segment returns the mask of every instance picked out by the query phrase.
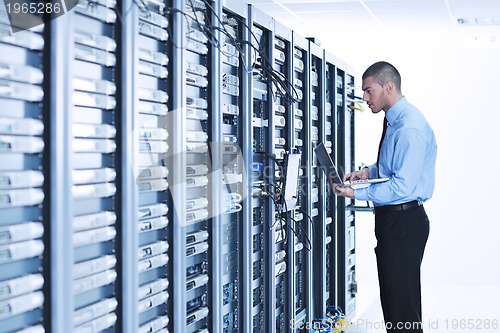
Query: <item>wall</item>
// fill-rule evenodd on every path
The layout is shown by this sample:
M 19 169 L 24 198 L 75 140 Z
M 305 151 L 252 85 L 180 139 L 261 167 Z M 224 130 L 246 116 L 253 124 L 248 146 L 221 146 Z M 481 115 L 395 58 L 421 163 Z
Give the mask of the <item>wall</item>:
M 488 48 L 470 42 L 456 35 L 441 35 L 437 32 L 416 32 L 392 33 L 385 40 L 380 37 L 388 35 L 374 29 L 367 34 L 365 29 L 345 37 L 321 38 L 325 47 L 330 48 L 358 71 L 357 83 L 361 85 L 360 76 L 366 67 L 379 60 L 386 60 L 394 64 L 402 74 L 402 90 L 406 97 L 424 113 L 434 129 L 438 142 L 437 178 L 434 197 L 425 205 L 432 225 L 423 265 L 423 284 L 462 285 L 500 285 L 500 268 L 493 260 L 500 251 L 500 216 L 496 204 L 500 183 L 499 151 L 500 137 L 500 107 L 496 100 L 500 90 L 500 49 Z M 367 213 L 357 215 L 358 279 L 360 283 L 377 283 L 374 252 L 373 216 Z M 371 115 L 371 109 L 357 114 L 357 162 L 371 163 L 376 160 L 377 147 L 380 136 L 382 117 Z

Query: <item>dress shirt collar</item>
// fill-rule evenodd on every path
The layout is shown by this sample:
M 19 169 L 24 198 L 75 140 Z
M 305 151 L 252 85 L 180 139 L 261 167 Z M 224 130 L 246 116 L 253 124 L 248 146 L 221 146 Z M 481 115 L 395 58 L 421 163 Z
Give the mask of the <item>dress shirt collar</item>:
M 409 103 L 406 98 L 406 97 L 403 96 L 399 101 L 386 111 L 386 113 L 385 117 L 387 118 L 389 125 L 394 125 L 394 124 L 402 112 L 406 107 Z

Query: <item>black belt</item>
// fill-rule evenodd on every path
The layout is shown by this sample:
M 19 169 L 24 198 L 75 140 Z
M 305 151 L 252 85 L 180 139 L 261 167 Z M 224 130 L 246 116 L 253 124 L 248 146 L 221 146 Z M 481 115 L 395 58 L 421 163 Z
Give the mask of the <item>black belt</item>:
M 387 205 L 383 206 L 375 207 L 375 214 L 379 213 L 398 212 L 419 207 L 423 207 L 423 203 L 420 201 L 415 200 L 410 202 L 400 204 L 392 205 Z

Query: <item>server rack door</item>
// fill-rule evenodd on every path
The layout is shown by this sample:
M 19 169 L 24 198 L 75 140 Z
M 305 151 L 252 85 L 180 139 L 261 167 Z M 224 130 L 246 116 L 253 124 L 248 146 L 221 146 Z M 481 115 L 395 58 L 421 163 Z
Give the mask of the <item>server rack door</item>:
M 253 168 L 257 171 L 253 178 L 253 198 L 252 202 L 253 214 L 253 228 L 252 232 L 253 252 L 253 309 L 252 313 L 253 323 L 253 332 L 276 332 L 276 293 L 275 284 L 276 274 L 280 273 L 275 264 L 275 253 L 276 243 L 283 242 L 284 231 L 276 232 L 280 225 L 275 223 L 275 197 L 274 193 L 275 163 L 284 157 L 284 150 L 274 148 L 273 84 L 269 79 L 272 70 L 273 48 L 273 22 L 271 18 L 250 5 L 249 10 L 249 25 L 251 29 L 252 77 L 252 98 L 253 108 L 252 112 Z
M 244 56 L 241 41 L 244 33 L 247 10 L 246 4 L 235 2 L 229 2 L 226 7 L 221 7 L 218 22 L 220 26 L 219 43 L 214 46 L 214 51 L 219 53 L 218 65 L 220 66 L 220 73 L 215 79 L 214 84 L 218 89 L 220 112 L 215 112 L 213 124 L 218 130 L 218 137 L 213 139 L 212 146 L 212 161 L 214 170 L 218 169 L 221 173 L 219 192 L 213 194 L 219 204 L 219 213 L 217 217 L 219 222 L 220 241 L 213 241 L 213 251 L 219 251 L 214 257 L 214 265 L 219 262 L 219 276 L 213 278 L 213 294 L 218 293 L 221 297 L 219 309 L 214 309 L 214 322 L 219 322 L 219 328 L 213 327 L 214 331 L 229 333 L 242 331 L 242 323 L 245 319 L 250 320 L 250 316 L 246 318 L 242 317 L 243 310 L 243 302 L 249 301 L 250 292 L 243 298 L 243 269 L 244 243 L 249 242 L 251 238 L 242 238 L 244 226 L 251 221 L 244 218 L 243 206 L 245 202 L 244 198 L 250 194 L 244 185 L 247 181 L 248 167 L 245 163 L 242 149 L 245 130 L 242 111 L 244 107 L 244 99 L 249 97 L 243 86 L 244 76 L 248 75 L 243 64 Z M 214 153 L 214 146 L 218 148 L 218 152 Z
M 31 29 L 14 33 L 4 5 L 0 4 L 0 93 L 0 268 L 0 332 L 10 332 L 27 329 L 40 333 L 50 329 L 50 321 L 44 320 L 50 316 L 49 271 L 50 254 L 49 191 L 49 146 L 45 144 L 48 133 L 48 106 L 49 96 L 44 93 L 44 87 L 48 85 L 48 47 L 44 41 L 47 31 L 43 24 Z
M 311 208 L 310 198 L 311 188 L 310 182 L 311 176 L 311 151 L 310 146 L 309 111 L 309 92 L 310 76 L 308 75 L 309 63 L 308 41 L 294 32 L 292 36 L 293 68 L 294 99 L 293 108 L 293 137 L 301 155 L 301 169 L 299 181 L 299 190 L 297 208 L 294 213 L 294 224 L 303 234 L 302 240 L 296 243 L 294 268 L 295 288 L 293 298 L 295 308 L 293 332 L 300 332 L 299 328 L 313 319 L 312 309 L 311 240 L 312 231 L 310 222 Z
M 196 265 L 190 265 L 182 258 L 186 256 L 186 231 L 184 227 L 187 218 L 186 203 L 186 182 L 188 170 L 186 160 L 186 122 L 182 111 L 186 103 L 186 71 L 187 65 L 183 56 L 187 43 L 185 35 L 187 30 L 188 19 L 183 15 L 185 4 L 183 0 L 173 0 L 170 5 L 175 9 L 171 15 L 172 27 L 171 65 L 170 70 L 172 77 L 172 90 L 171 109 L 168 113 L 172 120 L 166 125 L 172 135 L 170 140 L 172 157 L 167 165 L 171 171 L 171 183 L 179 185 L 169 187 L 172 198 L 171 217 L 172 225 L 171 229 L 172 235 L 172 296 L 173 300 L 172 323 L 170 327 L 174 332 L 186 332 L 186 323 L 187 317 L 185 309 L 188 298 L 187 289 L 193 289 L 197 284 L 206 285 L 208 279 L 206 266 L 207 262 L 203 260 Z M 196 169 L 190 168 L 190 175 L 195 174 Z M 191 276 L 188 269 L 196 273 Z
M 311 212 L 311 216 L 313 228 L 312 240 L 313 248 L 313 282 L 314 288 L 313 292 L 314 304 L 314 317 L 321 318 L 325 317 L 324 294 L 326 287 L 326 255 L 325 251 L 326 237 L 325 222 L 326 218 L 325 213 L 325 201 L 323 175 L 315 158 L 313 148 L 318 144 L 325 141 L 324 130 L 324 103 L 325 94 L 323 74 L 324 70 L 323 50 L 311 41 L 309 42 L 310 76 L 310 103 L 309 108 L 311 128 L 312 167 L 311 172 L 312 176 L 311 199 L 312 208 Z
M 167 104 L 169 100 L 171 89 L 168 66 L 169 21 L 165 16 L 166 2 L 158 1 L 139 6 L 133 2 L 123 4 L 122 12 L 124 41 L 128 44 L 124 47 L 122 66 L 124 81 L 121 86 L 122 90 L 123 111 L 122 141 L 124 155 L 122 169 L 124 174 L 122 186 L 130 192 L 125 193 L 122 208 L 123 219 L 122 228 L 122 274 L 126 276 L 122 284 L 123 304 L 122 308 L 123 324 L 122 331 L 140 332 L 167 328 L 170 320 L 168 315 L 170 276 L 169 266 L 170 258 L 168 253 L 171 245 L 168 229 L 170 200 L 168 196 L 169 156 L 169 145 L 168 140 L 171 133 L 167 129 L 170 120 Z
M 80 1 L 73 12 L 65 15 L 71 15 L 71 22 L 67 27 L 70 55 L 70 68 L 67 74 L 72 91 L 72 104 L 69 124 L 72 135 L 72 148 L 69 156 L 72 179 L 71 195 L 73 222 L 73 253 L 74 264 L 72 268 L 73 276 L 74 312 L 73 317 L 74 331 L 99 330 L 110 332 L 116 332 L 118 298 L 117 281 L 119 272 L 117 268 L 117 214 L 116 207 L 119 196 L 117 192 L 117 164 L 119 151 L 116 140 L 118 112 L 116 90 L 120 78 L 117 74 L 117 54 L 119 49 L 116 41 L 118 18 L 116 14 L 116 3 L 112 1 L 101 1 L 93 6 L 85 1 Z
M 185 292 L 185 302 L 177 311 L 185 310 L 185 323 L 174 323 L 174 331 L 189 332 L 208 329 L 213 318 L 209 306 L 212 302 L 210 273 L 217 273 L 217 267 L 212 267 L 212 262 L 210 254 L 212 250 L 210 245 L 218 237 L 210 233 L 214 231 L 210 226 L 215 213 L 213 200 L 217 200 L 212 195 L 217 173 L 212 177 L 213 171 L 209 148 L 210 137 L 217 134 L 213 129 L 212 123 L 217 115 L 212 108 L 218 104 L 213 99 L 218 97 L 210 93 L 209 86 L 212 76 L 218 76 L 218 68 L 215 64 L 212 51 L 209 47 L 208 38 L 204 31 L 211 23 L 212 4 L 201 1 L 186 1 L 181 10 L 187 14 L 185 28 L 183 35 L 184 41 L 181 55 L 183 60 L 183 80 L 175 83 L 182 86 L 185 92 L 184 98 L 181 102 L 186 109 L 208 112 L 208 117 L 204 119 L 192 117 L 186 112 L 173 110 L 181 113 L 180 121 L 184 123 L 185 132 L 181 135 L 186 141 L 182 143 L 184 149 L 179 153 L 185 154 L 185 165 L 176 171 L 186 174 L 185 183 L 181 185 L 185 188 L 185 196 L 183 205 L 185 219 L 180 221 L 179 227 L 185 231 L 185 242 L 184 254 L 178 253 L 173 260 L 183 261 L 185 266 L 184 271 L 186 281 Z M 178 285 L 174 292 L 182 293 L 182 285 Z M 175 197 L 173 206 L 177 205 Z
M 294 276 L 295 244 L 298 240 L 296 235 L 301 235 L 294 225 L 293 220 L 297 204 L 295 200 L 288 200 L 291 192 L 296 198 L 298 191 L 293 194 L 294 188 L 289 182 L 290 189 L 285 187 L 286 176 L 299 171 L 293 169 L 292 165 L 280 165 L 276 176 L 276 185 L 280 187 L 280 196 L 278 200 L 276 219 L 280 225 L 280 229 L 286 234 L 286 241 L 277 243 L 275 249 L 276 253 L 275 257 L 276 265 L 280 267 L 280 271 L 276 278 L 276 332 L 290 332 L 290 323 L 294 318 L 295 307 L 294 302 L 289 300 L 289 295 L 294 295 Z M 273 49 L 274 54 L 273 69 L 279 78 L 276 83 L 273 105 L 275 121 L 274 142 L 276 149 L 285 149 L 286 154 L 298 154 L 293 137 L 293 115 L 292 111 L 294 102 L 293 85 L 293 76 L 292 31 L 275 21 L 274 26 L 275 35 Z
M 275 40 L 274 49 L 275 55 L 274 64 L 276 71 L 282 75 L 283 79 L 280 85 L 278 98 L 275 100 L 274 111 L 278 119 L 276 127 L 275 144 L 278 147 L 285 147 L 286 151 L 292 154 L 300 154 L 303 146 L 302 142 L 294 139 L 294 104 L 297 99 L 297 94 L 294 84 L 293 59 L 293 34 L 291 30 L 275 21 Z M 283 280 L 277 289 L 277 309 L 281 304 L 281 312 L 276 315 L 280 317 L 277 321 L 277 328 L 282 332 L 288 332 L 292 329 L 292 325 L 295 320 L 295 264 L 296 257 L 295 252 L 301 242 L 306 242 L 304 235 L 295 222 L 295 213 L 301 203 L 298 201 L 299 191 L 297 185 L 297 193 L 295 193 L 297 200 L 286 204 L 279 217 L 285 225 L 285 231 L 288 235 L 288 240 L 285 245 L 281 249 L 277 249 L 277 253 L 282 254 L 277 259 L 284 260 L 287 268 Z M 280 176 L 284 177 L 287 170 L 283 170 Z M 279 122 L 282 126 L 277 126 Z M 301 171 L 299 167 L 299 176 Z
M 348 208 L 354 204 L 354 200 L 346 200 L 348 210 L 346 222 L 346 252 L 345 267 L 347 278 L 347 289 L 345 295 L 346 298 L 345 313 L 351 319 L 355 314 L 357 286 L 355 265 L 356 261 L 355 237 L 356 233 L 355 224 L 355 211 Z M 354 77 L 351 73 L 351 69 L 347 67 L 345 76 L 346 84 L 346 92 L 345 96 L 346 108 L 346 122 L 345 126 L 346 134 L 345 142 L 346 146 L 345 151 L 345 161 L 348 172 L 355 170 L 355 88 L 355 82 Z
M 352 199 L 339 198 L 338 201 L 338 267 L 339 272 L 338 289 L 338 302 L 349 319 L 355 314 L 355 291 L 356 286 L 355 279 L 355 219 L 354 212 L 347 207 L 352 203 Z M 337 113 L 339 118 L 338 145 L 337 165 L 342 168 L 344 173 L 350 173 L 354 168 L 354 119 L 353 104 L 354 78 L 346 73 L 345 69 L 337 68 Z
M 330 186 L 326 185 L 325 196 L 325 222 L 326 232 L 325 236 L 326 254 L 326 275 L 325 306 L 332 306 L 337 305 L 336 294 L 337 296 L 337 289 L 336 284 L 337 280 L 336 267 L 337 260 L 336 255 L 336 225 L 337 221 L 336 208 L 336 204 L 337 198 L 331 189 Z M 329 152 L 333 160 L 335 161 L 337 138 L 336 139 L 337 119 L 335 110 L 336 92 L 336 64 L 337 60 L 331 55 L 325 52 L 325 106 L 324 127 L 325 145 L 327 142 L 329 146 Z

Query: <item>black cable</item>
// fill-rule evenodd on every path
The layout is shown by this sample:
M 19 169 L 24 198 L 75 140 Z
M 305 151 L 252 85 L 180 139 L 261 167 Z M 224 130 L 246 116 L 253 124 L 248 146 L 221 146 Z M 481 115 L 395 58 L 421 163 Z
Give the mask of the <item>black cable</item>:
M 308 248 L 297 234 L 296 234 L 299 239 L 304 246 L 305 246 L 308 251 L 311 251 L 312 247 L 312 244 L 310 239 L 302 225 L 301 225 L 300 221 L 294 220 L 296 219 L 291 217 L 289 218 L 296 223 L 294 224 L 299 226 L 299 227 L 306 239 L 308 244 L 309 244 L 309 246 Z

